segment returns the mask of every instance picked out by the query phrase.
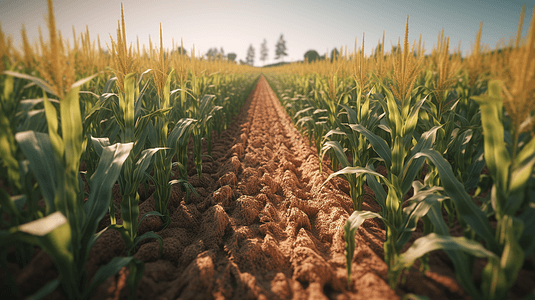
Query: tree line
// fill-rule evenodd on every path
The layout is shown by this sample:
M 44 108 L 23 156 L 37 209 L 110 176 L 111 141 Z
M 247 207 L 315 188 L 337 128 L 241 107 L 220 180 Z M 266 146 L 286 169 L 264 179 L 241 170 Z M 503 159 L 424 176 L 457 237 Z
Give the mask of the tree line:
M 281 34 L 275 46 L 275 59 L 282 59 L 289 54 L 287 54 L 286 42 L 284 39 L 283 34 Z M 245 64 L 254 65 L 255 53 L 255 49 L 251 43 L 247 50 L 246 61 L 241 61 L 240 59 L 240 63 Z M 269 52 L 266 39 L 265 38 L 260 46 L 260 56 L 259 58 L 264 64 L 268 57 L 268 52 Z
M 226 54 L 223 48 L 212 47 L 205 53 L 204 58 L 210 60 L 216 60 L 221 59 L 230 61 L 238 63 L 236 60 L 238 56 L 234 53 L 230 53 Z M 275 59 L 282 59 L 289 54 L 287 54 L 286 42 L 284 39 L 283 34 L 281 34 L 275 46 Z M 239 60 L 239 64 L 247 64 L 253 66 L 255 58 L 255 49 L 251 43 L 248 48 L 245 60 Z M 264 63 L 268 59 L 268 55 L 269 49 L 268 48 L 266 39 L 265 38 L 260 46 L 260 54 L 259 59 Z M 188 51 L 186 51 L 179 46 L 177 50 L 180 54 L 187 55 Z
M 253 66 L 255 62 L 256 50 L 251 43 L 247 50 L 245 60 L 236 61 L 237 57 L 236 53 L 231 53 L 225 54 L 224 49 L 215 47 L 211 48 L 206 52 L 205 57 L 206 59 L 211 60 L 222 59 L 242 64 L 247 64 Z M 304 61 L 312 62 L 318 60 L 330 59 L 331 61 L 339 56 L 340 51 L 336 48 L 333 48 L 329 56 L 325 55 L 321 55 L 315 50 L 309 50 L 304 53 Z M 275 60 L 281 59 L 281 63 L 287 54 L 286 42 L 282 33 L 275 46 Z M 259 59 L 264 66 L 269 55 L 269 51 L 265 37 L 260 46 Z M 375 52 L 380 51 L 381 45 L 379 44 Z

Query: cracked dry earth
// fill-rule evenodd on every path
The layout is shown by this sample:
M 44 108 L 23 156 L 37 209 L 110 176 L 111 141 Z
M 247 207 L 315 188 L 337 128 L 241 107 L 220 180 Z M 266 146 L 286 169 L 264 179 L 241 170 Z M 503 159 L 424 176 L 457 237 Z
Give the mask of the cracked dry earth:
M 408 292 L 426 295 L 434 299 L 450 299 L 467 298 L 443 256 L 431 255 L 431 270 L 424 275 L 415 270 L 410 271 L 406 281 L 396 290 L 391 290 L 386 281 L 387 267 L 383 259 L 383 243 L 386 237 L 383 225 L 373 220 L 367 220 L 357 232 L 352 281 L 347 286 L 344 250 L 343 225 L 353 210 L 347 182 L 339 177 L 323 185 L 331 171 L 327 165 L 323 165 L 323 173 L 319 172 L 318 157 L 315 151 L 294 127 L 264 77 L 260 77 L 258 83 L 238 116 L 220 138 L 214 133 L 212 159 L 204 157 L 203 172 L 200 181 L 191 160 L 189 165 L 190 181 L 199 194 L 186 203 L 179 187 L 175 187 L 169 207 L 173 221 L 168 228 L 161 230 L 162 225 L 158 217 L 149 217 L 140 228 L 138 234 L 153 230 L 163 238 L 163 256 L 158 258 L 158 242 L 144 239 L 134 257 L 145 262 L 145 271 L 137 289 L 136 299 L 398 299 Z M 98 268 L 117 256 L 125 255 L 124 244 L 116 231 L 111 230 L 104 233 L 93 248 L 88 265 L 89 276 L 93 276 Z M 22 270 L 17 279 L 19 286 L 25 286 L 28 293 L 55 277 L 52 262 L 42 253 L 38 253 L 27 270 Z M 122 272 L 108 279 L 94 294 L 93 299 L 126 299 L 128 294 L 125 282 L 126 272 Z M 140 205 L 140 214 L 154 210 L 153 197 L 146 198 Z M 364 203 L 364 209 L 378 211 L 379 207 L 371 200 Z M 101 222 L 100 229 L 109 224 L 109 216 Z M 141 196 L 151 193 L 140 188 Z M 61 298 L 61 293 L 57 291 L 52 295 Z M 115 196 L 114 200 L 119 204 L 120 197 Z

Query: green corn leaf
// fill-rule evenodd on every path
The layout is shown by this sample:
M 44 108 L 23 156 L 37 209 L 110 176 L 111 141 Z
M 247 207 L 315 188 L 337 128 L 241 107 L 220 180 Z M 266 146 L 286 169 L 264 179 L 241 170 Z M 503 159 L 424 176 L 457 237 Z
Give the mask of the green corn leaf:
M 428 95 L 411 107 L 410 113 L 409 115 L 403 124 L 402 130 L 402 134 L 403 136 L 407 136 L 412 135 L 412 133 L 416 127 L 419 117 L 419 111 L 422 106 L 427 99 Z
M 14 80 L 12 76 L 8 76 L 8 77 L 3 78 L 3 98 L 6 99 L 11 99 L 12 97 L 13 90 L 14 84 Z M 3 74 L 9 74 L 7 73 L 3 72 L 5 73 Z
M 27 203 L 28 199 L 28 196 L 26 195 L 14 195 L 16 196 L 11 196 L 11 201 L 15 207 L 19 212 L 22 211 L 23 211 L 24 207 Z
M 20 179 L 19 164 L 15 156 L 17 146 L 13 132 L 10 126 L 10 121 L 0 109 L 0 157 L 2 157 L 3 163 L 7 169 L 8 176 L 10 181 L 20 189 Z
M 90 137 L 91 141 L 98 156 L 101 157 L 104 148 L 110 146 L 109 138 L 95 138 L 91 136 Z
M 47 134 L 31 131 L 24 131 L 16 134 L 15 137 L 20 146 L 21 149 L 30 163 L 30 166 L 38 182 L 47 206 L 47 212 L 55 211 L 55 206 L 54 201 L 56 192 L 57 182 L 55 160 L 53 151 L 49 136 Z
M 345 251 L 346 259 L 346 268 L 348 276 L 348 285 L 351 281 L 351 267 L 354 254 L 355 246 L 355 235 L 357 230 L 363 222 L 367 219 L 376 218 L 380 218 L 384 220 L 379 214 L 373 212 L 365 211 L 354 211 L 350 217 L 347 220 L 344 226 Z
M 159 256 L 157 257 L 161 257 L 163 250 L 163 241 L 162 237 L 151 231 L 145 233 L 140 236 L 136 237 L 136 239 L 133 245 L 134 248 L 140 241 L 141 241 L 145 239 L 152 238 L 158 239 L 157 240 L 159 244 Z
M 150 69 L 145 70 L 140 76 L 139 81 L 138 79 L 137 85 L 140 85 L 142 80 L 145 75 L 149 74 L 152 70 L 153 69 L 148 68 Z
M 390 269 L 389 276 L 390 282 L 399 280 L 402 270 L 410 267 L 417 259 L 430 252 L 437 250 L 451 250 L 462 251 L 470 255 L 477 257 L 498 260 L 498 257 L 493 253 L 485 248 L 479 243 L 464 237 L 454 237 L 439 235 L 433 233 L 428 234 L 428 235 L 418 238 L 408 250 L 399 256 L 394 266 Z
M 87 244 L 87 248 L 90 249 L 94 246 L 95 243 L 102 234 L 110 228 L 108 226 L 100 231 L 92 235 L 89 240 Z
M 112 90 L 113 86 L 117 80 L 117 77 L 113 77 L 109 79 L 108 79 L 104 86 L 103 91 L 102 89 L 102 94 L 106 93 L 110 93 Z
M 172 95 L 178 92 L 184 93 L 188 95 L 192 98 L 195 98 L 193 94 L 188 90 L 184 89 L 179 89 L 181 88 L 177 89 L 176 89 L 170 92 L 170 95 Z
M 150 81 L 147 81 L 137 96 L 135 103 L 134 119 L 137 120 L 139 119 L 144 112 L 143 107 L 143 99 L 145 92 L 147 89 L 149 85 Z M 143 77 L 143 74 L 140 76 Z M 139 82 L 138 85 L 139 87 Z
M 45 236 L 50 233 L 51 233 L 62 225 L 67 224 L 67 220 L 64 215 L 60 212 L 55 212 L 43 218 L 18 226 L 18 231 L 24 232 L 33 236 L 37 236 L 41 237 Z
M 473 269 L 469 262 L 468 255 L 458 250 L 444 250 L 453 263 L 454 269 L 458 280 L 470 296 L 474 299 L 481 299 L 482 297 L 478 288 L 473 281 Z M 432 205 L 430 208 L 425 217 L 428 218 L 433 225 L 435 234 L 442 236 L 449 236 L 449 229 L 443 218 L 441 206 Z
M 331 136 L 332 135 L 336 135 L 334 134 L 345 136 L 347 136 L 346 132 L 343 131 L 338 129 L 333 129 L 328 132 L 327 132 L 323 138 L 325 139 Z
M 47 93 L 55 95 L 53 91 L 53 89 L 47 82 L 42 79 L 29 75 L 16 72 L 12 71 L 4 71 L 4 74 L 23 79 L 25 79 L 29 80 L 37 85 L 47 92 Z
M 158 151 L 168 149 L 170 148 L 159 147 L 161 148 L 154 148 L 146 149 L 141 152 L 141 156 L 136 163 L 134 170 L 134 175 L 133 175 L 136 181 L 137 182 L 141 182 L 144 176 L 144 173 L 148 167 L 152 165 L 152 159 L 155 153 L 156 154 Z
M 381 117 L 384 116 L 386 114 L 382 114 L 380 119 L 379 124 L 378 123 L 377 127 L 390 134 L 390 135 L 392 134 L 392 130 L 390 128 L 387 124 L 386 118 L 385 118 Z
M 131 249 L 133 244 L 133 241 L 131 241 L 131 236 L 129 231 L 125 228 L 125 224 L 124 221 L 129 222 L 129 220 L 123 220 L 123 224 L 123 225 L 112 224 L 107 227 L 107 230 L 114 230 L 118 231 L 121 235 L 122 239 L 125 241 L 125 245 L 127 249 Z M 97 239 L 93 238 L 92 238 L 91 242 L 95 243 L 93 242 Z M 102 232 L 97 233 L 100 235 Z M 138 213 L 139 215 L 139 211 L 138 209 Z
M 47 125 L 46 113 L 44 109 L 35 109 L 27 112 L 25 117 L 22 121 L 17 124 L 17 132 L 20 131 L 32 130 L 40 132 L 46 131 Z
M 412 232 L 416 231 L 417 221 L 427 215 L 432 206 L 441 207 L 440 203 L 448 197 L 439 194 L 443 189 L 439 187 L 433 187 L 429 189 L 423 189 L 416 192 L 416 185 L 420 185 L 422 184 L 416 181 L 412 184 L 415 188 L 415 192 L 414 196 L 407 200 L 407 205 L 403 209 L 403 219 L 402 226 L 398 229 L 401 233 L 396 243 L 396 247 L 400 249 L 410 240 Z
M 102 155 L 96 170 L 90 181 L 91 192 L 87 201 L 84 205 L 84 210 L 86 214 L 83 227 L 84 233 L 84 240 L 89 241 L 90 237 L 95 233 L 98 223 L 104 216 L 108 207 L 111 196 L 112 188 L 116 182 L 120 174 L 122 166 L 130 153 L 134 143 L 128 143 L 126 144 L 116 144 L 102 148 Z
M 19 238 L 22 240 L 31 244 L 38 245 L 48 254 L 52 257 L 60 274 L 63 285 L 68 287 L 76 286 L 78 277 L 76 273 L 73 256 L 71 250 L 71 230 L 67 218 L 59 211 L 51 214 L 40 219 L 18 226 Z M 67 291 L 71 298 L 76 296 L 72 290 Z
M 65 154 L 65 166 L 74 172 L 78 172 L 80 162 L 80 158 L 84 148 L 83 145 L 83 132 L 79 97 L 78 93 L 79 91 L 79 87 L 70 90 L 61 101 L 60 110 L 60 115 L 62 122 L 62 137 L 64 144 Z
M 385 92 L 385 100 L 386 104 L 383 108 L 387 115 L 387 119 L 389 128 L 393 131 L 393 136 L 401 136 L 403 123 L 401 115 L 399 106 L 395 98 L 389 88 L 383 87 L 383 91 Z M 381 101 L 379 102 L 383 105 Z
M 170 94 L 170 88 L 171 82 L 173 78 L 174 72 L 175 72 L 173 68 L 169 74 L 168 74 L 165 85 L 164 86 L 163 96 L 164 100 L 163 106 L 160 107 L 162 108 L 166 108 L 170 106 L 170 100 L 169 102 Z
M 387 181 L 385 177 L 378 173 L 368 168 L 356 167 L 347 167 L 339 171 L 333 173 L 329 175 L 324 184 L 329 181 L 336 176 L 348 174 L 353 174 L 357 176 L 355 177 L 358 177 L 364 174 L 367 174 L 376 176 L 382 179 L 389 188 L 394 188 L 390 182 Z
M 297 119 L 301 114 L 304 114 L 315 108 L 311 106 L 309 107 L 308 107 L 304 109 L 297 111 L 294 116 L 293 119 Z
M 155 129 L 152 125 L 152 122 L 148 122 L 148 124 L 146 125 L 142 125 L 136 126 L 136 131 L 135 135 L 137 139 L 134 144 L 132 151 L 133 157 L 137 157 L 140 152 L 145 148 L 145 143 L 151 131 Z M 140 134 L 138 134 L 138 129 L 142 130 Z
M 328 113 L 328 110 L 326 109 L 316 109 L 315 111 L 314 109 L 313 115 L 320 115 Z
M 84 84 L 90 81 L 96 77 L 100 74 L 102 74 L 102 72 L 98 72 L 100 73 L 94 74 L 85 78 L 83 78 L 77 81 L 73 84 L 72 83 L 71 89 L 74 89 L 80 87 Z
M 483 294 L 482 299 L 506 299 L 507 293 L 507 279 L 504 271 L 501 267 L 499 259 L 490 259 L 485 266 L 482 273 L 482 278 L 481 289 Z
M 463 174 L 463 178 L 465 190 L 469 190 L 473 188 L 477 187 L 480 180 L 482 170 L 485 166 L 484 154 L 484 150 L 482 148 L 474 157 L 473 163 L 468 167 L 467 172 Z
M 372 92 L 370 91 L 366 97 L 365 100 L 360 107 L 359 118 L 360 121 L 362 122 L 368 119 L 370 115 L 370 103 L 369 94 Z
M 128 288 L 129 292 L 129 300 L 134 300 L 135 292 L 143 275 L 145 268 L 145 266 L 143 262 L 136 259 L 134 259 L 130 262 L 129 267 L 129 275 L 127 281 Z
M 504 214 L 514 215 L 520 208 L 524 202 L 525 189 L 530 177 L 533 173 L 535 162 L 535 138 L 532 138 L 530 142 L 524 146 L 522 150 L 518 154 L 515 160 L 515 167 L 512 171 L 507 202 L 505 203 Z
M 506 215 L 502 217 L 501 223 L 503 232 L 504 232 L 505 244 L 501 257 L 500 265 L 503 270 L 506 280 L 507 285 L 504 292 L 507 292 L 508 290 L 516 280 L 518 276 L 518 274 L 524 263 L 525 258 L 525 254 L 518 241 L 524 229 L 523 223 L 517 218 Z
M 152 111 L 144 115 L 138 119 L 138 125 L 140 121 L 144 119 L 150 119 L 156 117 L 163 117 L 171 111 L 173 109 L 170 107 L 166 107 L 168 108 L 159 109 Z
M 180 184 L 184 186 L 185 188 L 194 193 L 195 196 L 199 197 L 199 195 L 191 183 L 190 184 L 187 180 L 179 179 L 177 180 L 173 180 L 169 181 L 169 185 Z
M 134 259 L 133 255 L 128 257 L 114 257 L 109 263 L 104 266 L 99 268 L 94 277 L 86 293 L 87 295 L 91 295 L 96 288 L 106 281 L 109 277 L 114 275 L 118 272 L 124 267 L 128 265 Z
M 54 291 L 60 286 L 61 282 L 62 281 L 58 278 L 51 281 L 46 284 L 35 293 L 28 297 L 27 300 L 36 300 L 45 299 L 48 295 Z
M 121 109 L 123 113 L 124 122 L 125 126 L 125 139 L 123 142 L 134 142 L 134 131 L 135 121 L 134 117 L 135 111 L 135 73 L 131 73 L 126 75 L 124 81 L 124 101 L 121 105 L 121 100 L 120 103 Z
M 531 138 L 531 141 L 524 145 L 522 149 L 518 152 L 514 162 L 516 166 L 521 166 L 526 164 L 532 159 L 535 154 L 535 138 Z
M 208 115 L 208 110 L 211 110 L 211 106 L 213 101 L 215 97 L 215 95 L 205 95 L 201 98 L 199 106 L 198 116 L 204 116 Z
M 524 229 L 520 238 L 519 242 L 525 252 L 525 255 L 528 256 L 535 252 L 535 217 L 534 219 L 535 211 L 535 198 L 531 198 L 532 202 L 530 203 L 531 207 L 529 206 L 525 209 L 523 213 L 518 218 L 524 223 Z
M 509 168 L 511 163 L 511 159 L 506 148 L 503 123 L 502 119 L 503 103 L 501 96 L 501 82 L 497 80 L 489 81 L 488 88 L 489 94 L 484 96 L 472 97 L 480 106 L 481 116 L 481 120 L 484 132 L 484 138 L 485 160 L 490 173 L 493 178 L 498 190 L 498 209 L 503 209 L 504 203 L 506 199 L 506 191 L 508 187 L 509 173 Z
M 312 117 L 308 116 L 301 118 L 296 122 L 296 126 L 305 126 L 306 123 L 312 123 L 313 125 L 314 119 Z
M 369 186 L 373 191 L 375 195 L 375 199 L 379 204 L 381 207 L 381 211 L 384 212 L 386 211 L 386 202 L 387 194 L 383 188 L 384 187 L 380 184 L 375 176 L 370 174 L 366 174 L 366 181 Z
M 430 149 L 428 150 L 423 150 L 416 154 L 413 159 L 420 157 L 426 157 L 434 164 L 438 171 L 445 191 L 454 203 L 461 217 L 479 236 L 485 240 L 487 247 L 493 251 L 499 252 L 500 247 L 494 239 L 494 235 L 489 222 L 484 212 L 479 209 L 465 190 L 462 184 L 457 180 L 452 171 L 451 167 L 443 157 L 436 151 Z
M 342 147 L 338 141 L 330 141 L 326 142 L 321 150 L 321 159 L 323 160 L 324 155 L 326 154 L 328 150 L 332 150 L 335 154 L 337 158 L 340 163 L 342 168 L 345 168 L 351 166 L 344 151 Z
M 349 106 L 345 104 L 340 104 L 345 110 L 348 116 L 348 122 L 351 124 L 355 124 L 359 123 L 357 117 L 357 112 L 354 110 Z
M 425 162 L 425 158 L 423 157 L 415 159 L 412 159 L 418 152 L 424 149 L 430 149 L 435 142 L 437 131 L 442 126 L 436 126 L 424 133 L 423 133 L 417 143 L 411 151 L 409 158 L 409 163 L 405 163 L 402 175 L 402 181 L 401 185 L 402 193 L 405 194 L 410 190 L 411 185 L 417 174 L 420 170 Z
M 188 131 L 192 130 L 191 129 L 191 125 L 195 123 L 197 121 L 196 120 L 189 118 L 183 118 L 178 121 L 171 132 L 168 137 L 168 140 L 169 146 L 174 147 L 180 147 L 179 142 L 182 136 L 186 135 Z
M 403 168 L 405 164 L 405 160 L 408 152 L 404 144 L 404 139 L 399 136 L 395 136 L 393 141 L 392 148 L 392 164 L 388 171 L 389 171 L 389 176 L 393 175 L 398 176 L 401 180 Z
M 19 208 L 20 205 L 17 205 L 15 201 L 17 198 L 15 197 L 10 196 L 4 189 L 0 189 L 0 208 L 9 215 L 13 218 L 20 218 L 21 216 L 20 212 L 21 212 L 22 207 Z M 17 197 L 20 198 L 26 202 L 25 195 L 24 198 L 20 197 Z
M 388 170 L 392 165 L 392 153 L 388 145 L 385 140 L 375 134 L 359 124 L 350 124 L 349 126 L 354 130 L 365 136 L 379 156 L 384 160 Z
M 416 259 L 427 253 L 437 250 L 460 250 L 476 257 L 499 259 L 495 254 L 488 250 L 479 243 L 464 237 L 455 237 L 438 235 L 434 233 L 431 233 L 416 240 L 412 246 L 404 253 L 400 257 L 394 269 L 395 270 L 400 267 L 405 268 L 410 267 Z
M 160 213 L 156 211 L 150 211 L 152 212 L 148 212 L 143 215 L 139 222 L 138 226 L 141 226 L 142 223 L 146 217 L 151 216 L 158 216 L 162 217 L 164 216 Z
M 48 127 L 49 136 L 52 147 L 57 160 L 63 157 L 65 149 L 64 141 L 60 136 L 58 130 L 58 120 L 57 111 L 54 105 L 48 99 L 45 93 L 43 102 L 45 109 L 45 114 Z

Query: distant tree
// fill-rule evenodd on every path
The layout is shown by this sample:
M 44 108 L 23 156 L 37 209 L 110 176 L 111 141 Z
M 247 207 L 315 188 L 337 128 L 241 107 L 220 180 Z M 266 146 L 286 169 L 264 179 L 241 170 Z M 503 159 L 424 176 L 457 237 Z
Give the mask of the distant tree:
M 236 57 L 238 56 L 234 53 L 228 53 L 227 58 L 229 61 L 236 62 Z
M 223 48 L 221 47 L 219 51 L 216 47 L 212 47 L 214 48 L 210 48 L 206 54 L 206 58 L 209 60 L 223 59 L 225 56 Z
M 376 57 L 379 55 L 380 55 L 382 48 L 382 44 L 380 43 L 379 42 L 374 52 L 373 56 Z
M 266 60 L 268 56 L 268 52 L 267 43 L 266 39 L 264 39 L 262 45 L 261 43 L 260 54 L 260 60 L 264 63 Z
M 330 58 L 331 56 L 331 62 L 339 56 L 339 52 L 337 48 L 334 48 L 331 52 Z
M 401 48 L 397 46 L 392 46 L 391 53 L 392 54 L 397 54 L 399 50 L 400 52 L 401 50 Z
M 216 48 L 209 48 L 209 49 L 206 54 L 207 59 L 210 60 L 214 60 L 218 54 L 218 49 Z
M 178 54 L 182 54 L 183 55 L 188 56 L 189 51 L 184 48 L 183 48 L 180 46 L 178 46 L 176 51 L 177 51 Z
M 248 49 L 247 52 L 246 60 L 246 64 L 248 64 L 252 66 L 254 65 L 254 62 L 255 50 L 251 44 Z
M 320 59 L 320 57 L 317 51 L 313 50 L 308 50 L 304 55 L 304 59 L 308 61 L 308 62 L 312 62 Z
M 283 35 L 282 33 L 276 45 L 275 55 L 275 59 L 277 59 L 281 58 L 282 61 L 283 59 L 283 57 L 288 55 L 286 52 L 287 49 L 286 48 L 285 44 L 286 42 L 283 37 Z

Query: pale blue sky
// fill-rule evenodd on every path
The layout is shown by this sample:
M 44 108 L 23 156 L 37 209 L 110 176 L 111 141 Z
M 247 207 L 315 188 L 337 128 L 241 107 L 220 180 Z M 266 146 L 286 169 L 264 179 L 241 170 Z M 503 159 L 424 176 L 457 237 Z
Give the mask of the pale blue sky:
M 527 9 L 524 28 L 524 35 L 530 22 L 535 1 L 461 0 L 420 0 L 392 1 L 388 0 L 362 1 L 329 0 L 275 1 L 232 0 L 226 1 L 192 0 L 156 1 L 129 0 L 123 1 L 128 42 L 135 42 L 138 35 L 141 43 L 148 44 L 148 35 L 155 42 L 159 41 L 159 22 L 163 25 L 164 47 L 171 47 L 173 37 L 178 44 L 183 37 L 185 49 L 190 49 L 193 44 L 202 55 L 211 47 L 223 47 L 226 53 L 235 52 L 239 59 L 245 60 L 246 51 L 250 43 L 256 50 L 255 65 L 260 66 L 259 49 L 263 39 L 267 40 L 269 52 L 267 64 L 274 62 L 275 45 L 281 33 L 285 36 L 288 55 L 284 61 L 301 60 L 307 50 L 313 49 L 323 54 L 334 47 L 347 46 L 352 51 L 356 37 L 360 46 L 363 32 L 366 36 L 365 42 L 366 53 L 370 53 L 382 36 L 382 31 L 386 32 L 385 42 L 389 50 L 391 44 L 396 44 L 399 37 L 403 38 L 406 16 L 409 15 L 409 40 L 418 39 L 421 32 L 427 50 L 431 49 L 441 29 L 445 27 L 445 35 L 450 37 L 450 48 L 456 47 L 460 40 L 464 55 L 470 51 L 479 27 L 479 21 L 483 21 L 482 42 L 494 48 L 501 38 L 508 39 L 516 34 L 522 4 L 527 3 Z M 72 40 L 72 25 L 79 34 L 87 24 L 93 38 L 100 34 L 102 43 L 109 42 L 109 33 L 115 34 L 120 14 L 120 1 L 113 0 L 67 1 L 54 0 L 57 25 L 64 36 Z M 45 0 L 5 0 L 0 2 L 0 20 L 3 30 L 14 37 L 15 45 L 20 45 L 20 30 L 23 22 L 31 39 L 38 36 L 38 26 L 42 27 L 44 35 L 48 34 L 44 17 L 47 11 Z

